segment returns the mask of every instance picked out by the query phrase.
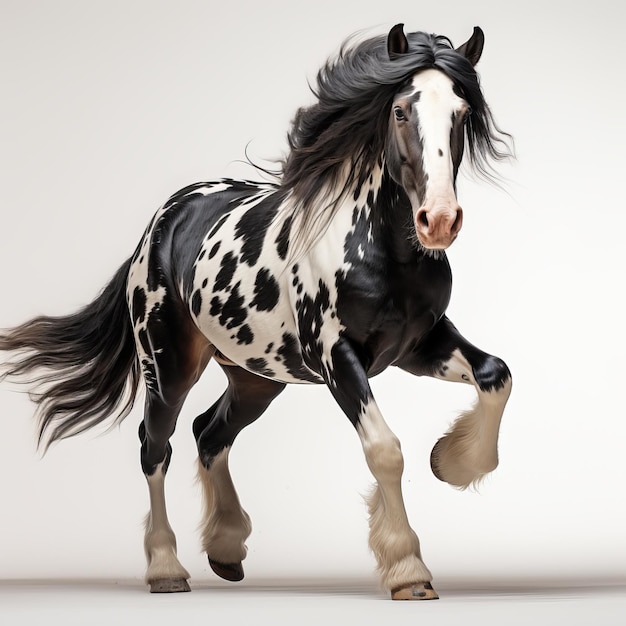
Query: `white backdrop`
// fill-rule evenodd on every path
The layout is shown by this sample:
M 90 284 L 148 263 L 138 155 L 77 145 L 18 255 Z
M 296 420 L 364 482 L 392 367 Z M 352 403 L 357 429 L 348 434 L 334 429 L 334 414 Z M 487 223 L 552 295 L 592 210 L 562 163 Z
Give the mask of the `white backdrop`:
M 364 28 L 380 34 L 402 20 L 408 29 L 438 32 L 461 44 L 478 24 L 486 32 L 486 47 L 479 68 L 486 96 L 500 125 L 515 136 L 518 161 L 499 170 L 509 180 L 506 193 L 469 179 L 460 180 L 459 195 L 465 214 L 464 231 L 449 253 L 456 281 L 449 316 L 471 341 L 506 360 L 514 374 L 514 388 L 501 431 L 500 467 L 478 493 L 458 492 L 435 479 L 429 469 L 429 450 L 458 412 L 471 404 L 473 390 L 390 371 L 373 380 L 374 391 L 405 452 L 404 490 L 409 513 L 434 576 L 625 576 L 626 568 L 624 485 L 625 471 L 623 236 L 624 81 L 623 10 L 607 0 L 584 7 L 564 2 L 447 2 L 390 4 L 372 0 L 250 1 L 0 1 L 0 327 L 9 327 L 40 313 L 65 314 L 90 301 L 134 248 L 152 214 L 170 194 L 188 183 L 225 176 L 253 176 L 255 172 L 237 163 L 250 141 L 249 154 L 257 159 L 281 156 L 289 122 L 297 106 L 310 102 L 307 82 L 346 36 Z M 143 574 L 142 521 L 148 502 L 136 437 L 141 401 L 121 427 L 102 437 L 93 432 L 55 446 L 42 460 L 35 451 L 33 406 L 16 387 L 0 385 L 0 464 L 1 488 L 0 577 L 138 577 Z M 324 388 L 290 387 L 263 418 L 241 434 L 231 456 L 234 479 L 254 525 L 245 566 L 248 576 L 364 576 L 373 571 L 374 561 L 368 551 L 366 511 L 361 497 L 371 482 L 356 434 Z M 226 382 L 218 368 L 210 366 L 181 413 L 167 489 L 171 520 L 178 537 L 180 558 L 196 580 L 209 575 L 196 530 L 200 514 L 191 421 L 220 395 Z

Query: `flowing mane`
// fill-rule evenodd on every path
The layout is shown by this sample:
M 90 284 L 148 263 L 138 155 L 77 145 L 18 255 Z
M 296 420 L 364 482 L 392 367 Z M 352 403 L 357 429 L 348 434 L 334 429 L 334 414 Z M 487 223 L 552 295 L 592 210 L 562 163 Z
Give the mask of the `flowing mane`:
M 494 179 L 491 161 L 504 159 L 512 154 L 507 142 L 511 137 L 499 129 L 483 96 L 476 71 L 470 62 L 456 51 L 447 37 L 421 32 L 407 34 L 409 47 L 406 53 L 389 58 L 386 36 L 377 36 L 355 44 L 349 39 L 342 46 L 337 56 L 331 59 L 319 70 L 316 87 L 311 88 L 317 100 L 313 105 L 298 109 L 288 135 L 289 152 L 282 164 L 282 191 L 292 193 L 294 213 L 302 218 L 303 232 L 310 232 L 309 243 L 322 233 L 345 194 L 365 180 L 383 154 L 389 119 L 387 112 L 394 96 L 417 71 L 432 68 L 439 69 L 451 78 L 471 108 L 471 115 L 466 128 L 466 142 L 471 166 L 476 173 L 486 179 Z

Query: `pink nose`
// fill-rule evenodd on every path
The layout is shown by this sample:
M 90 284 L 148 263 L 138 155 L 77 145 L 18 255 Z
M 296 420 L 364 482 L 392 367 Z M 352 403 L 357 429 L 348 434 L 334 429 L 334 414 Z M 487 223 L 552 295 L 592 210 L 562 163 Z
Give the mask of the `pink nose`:
M 416 215 L 416 226 L 417 234 L 421 244 L 426 248 L 431 249 L 446 249 L 453 243 L 462 227 L 463 217 L 463 212 L 461 208 L 457 206 L 456 208 L 448 208 L 441 210 L 431 210 L 424 208 L 419 209 Z

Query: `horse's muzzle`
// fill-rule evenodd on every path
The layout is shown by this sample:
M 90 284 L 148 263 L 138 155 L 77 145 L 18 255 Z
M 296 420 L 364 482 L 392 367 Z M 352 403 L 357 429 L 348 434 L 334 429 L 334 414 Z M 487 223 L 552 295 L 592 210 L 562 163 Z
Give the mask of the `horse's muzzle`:
M 460 206 L 450 207 L 445 207 L 429 209 L 424 207 L 420 208 L 415 215 L 415 226 L 418 238 L 422 246 L 427 249 L 443 250 L 447 248 L 453 243 L 461 229 L 463 220 L 463 212 Z

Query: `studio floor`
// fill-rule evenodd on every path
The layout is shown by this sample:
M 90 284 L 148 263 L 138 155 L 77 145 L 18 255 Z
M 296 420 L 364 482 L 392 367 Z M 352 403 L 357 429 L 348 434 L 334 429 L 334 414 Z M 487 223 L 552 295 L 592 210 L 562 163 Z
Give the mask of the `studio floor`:
M 192 593 L 168 595 L 149 594 L 141 580 L 0 580 L 0 623 L 13 626 L 30 625 L 45 622 L 67 626 L 145 624 L 152 626 L 218 623 L 249 625 L 260 624 L 303 626 L 317 624 L 329 625 L 338 624 L 381 625 L 427 624 L 431 626 L 467 624 L 494 625 L 623 626 L 626 622 L 626 580 L 568 580 L 518 581 L 512 580 L 482 581 L 440 580 L 437 585 L 441 600 L 426 602 L 391 602 L 377 587 L 374 579 L 350 580 L 293 579 L 289 580 L 248 580 L 236 586 L 212 580 L 192 581 Z

